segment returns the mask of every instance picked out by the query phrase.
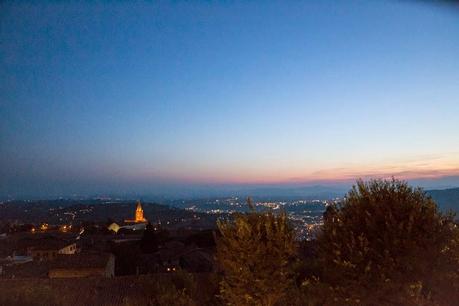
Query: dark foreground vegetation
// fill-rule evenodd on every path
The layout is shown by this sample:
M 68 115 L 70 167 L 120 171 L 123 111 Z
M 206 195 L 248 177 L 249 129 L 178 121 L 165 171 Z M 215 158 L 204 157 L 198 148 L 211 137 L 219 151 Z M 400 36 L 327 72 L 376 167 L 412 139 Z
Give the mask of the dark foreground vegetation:
M 216 275 L 206 273 L 195 275 L 179 272 L 172 274 L 156 274 L 133 276 L 124 276 L 112 278 L 83 278 L 61 279 L 28 279 L 0 280 L 0 305 L 17 306 L 38 306 L 84 305 L 91 306 L 102 305 L 107 306 L 112 305 L 127 306 L 168 305 L 216 305 L 217 299 L 213 291 L 216 280 Z
M 219 222 L 218 227 L 216 258 L 218 267 L 216 272 L 192 274 L 181 272 L 165 275 L 158 274 L 100 280 L 35 280 L 31 282 L 22 280 L 0 282 L 0 305 L 138 305 L 358 305 L 458 305 L 459 297 L 459 229 L 452 215 L 440 213 L 434 201 L 420 189 L 413 189 L 405 183 L 396 180 L 384 181 L 377 180 L 368 182 L 359 181 L 340 205 L 328 207 L 324 215 L 324 223 L 315 240 L 297 242 L 285 213 L 259 213 L 253 209 L 247 213 L 236 214 L 232 219 Z M 81 287 L 85 298 L 73 300 L 77 295 L 75 289 Z
M 217 257 L 223 271 L 220 292 L 222 300 L 229 305 L 458 305 L 459 297 L 459 229 L 452 215 L 442 215 L 432 199 L 419 189 L 413 189 L 402 181 L 382 181 L 358 182 L 348 194 L 341 205 L 328 207 L 324 217 L 324 224 L 315 241 L 305 242 L 297 249 L 285 215 L 259 214 L 251 213 L 237 216 L 234 222 L 219 224 L 222 237 L 218 245 Z

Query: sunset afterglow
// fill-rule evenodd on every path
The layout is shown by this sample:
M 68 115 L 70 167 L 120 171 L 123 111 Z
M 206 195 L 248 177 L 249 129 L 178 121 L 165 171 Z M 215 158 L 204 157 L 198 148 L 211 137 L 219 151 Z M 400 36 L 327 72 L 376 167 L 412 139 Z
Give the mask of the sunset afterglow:
M 356 178 L 385 177 L 442 180 L 446 178 L 459 179 L 459 60 L 459 11 L 451 6 L 405 1 L 383 1 L 364 3 L 307 2 L 284 5 L 273 3 L 261 7 L 248 3 L 200 3 L 114 4 L 107 8 L 94 4 L 64 5 L 39 3 L 7 6 L 10 12 L 1 18 L 0 75 L 1 123 L 0 152 L 2 191 L 6 197 L 28 190 L 30 194 L 54 194 L 147 190 L 217 184 L 272 184 L 353 182 Z

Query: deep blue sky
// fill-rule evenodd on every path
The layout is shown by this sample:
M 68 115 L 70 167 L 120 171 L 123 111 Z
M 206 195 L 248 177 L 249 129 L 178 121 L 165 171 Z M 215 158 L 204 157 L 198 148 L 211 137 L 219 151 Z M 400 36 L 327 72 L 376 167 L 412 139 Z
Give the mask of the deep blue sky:
M 452 5 L 435 5 L 414 1 L 308 1 L 193 3 L 80 3 L 2 3 L 0 9 L 0 196 L 53 195 L 174 190 L 184 187 L 218 184 L 332 182 L 362 177 L 395 175 L 404 178 L 458 176 L 459 169 L 459 8 Z

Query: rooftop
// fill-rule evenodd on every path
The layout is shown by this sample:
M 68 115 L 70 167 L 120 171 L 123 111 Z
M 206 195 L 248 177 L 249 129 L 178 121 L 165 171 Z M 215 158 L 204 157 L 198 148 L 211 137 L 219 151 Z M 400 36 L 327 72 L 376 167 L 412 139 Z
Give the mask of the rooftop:
M 52 262 L 50 262 L 49 267 L 52 268 L 57 268 L 61 269 L 66 268 L 103 268 L 106 266 L 109 259 L 111 255 L 110 253 L 78 253 L 80 254 L 68 255 L 60 255 Z

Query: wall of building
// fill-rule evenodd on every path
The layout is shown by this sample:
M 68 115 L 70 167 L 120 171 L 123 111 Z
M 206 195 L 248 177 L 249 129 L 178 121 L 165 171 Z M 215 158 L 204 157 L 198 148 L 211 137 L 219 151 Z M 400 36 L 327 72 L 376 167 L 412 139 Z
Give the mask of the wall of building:
M 93 277 L 107 277 L 106 274 L 106 269 L 104 268 L 54 268 L 49 270 L 48 275 L 49 278 L 72 278 Z
M 64 254 L 68 255 L 75 254 L 77 249 L 76 244 L 77 243 L 73 243 L 59 250 L 58 254 Z
M 105 271 L 105 277 L 114 277 L 115 275 L 115 256 L 111 254 L 110 253 L 109 261 L 108 259 L 107 265 Z
M 32 250 L 30 253 L 33 258 L 34 261 L 48 260 L 52 260 L 56 258 L 58 254 L 58 251 L 56 250 Z
M 72 243 L 60 249 L 46 249 L 48 250 L 33 249 L 33 248 L 28 251 L 28 255 L 32 257 L 36 261 L 47 260 L 51 260 L 55 259 L 58 255 L 59 254 L 71 255 L 76 253 L 77 252 L 77 248 L 76 243 Z

